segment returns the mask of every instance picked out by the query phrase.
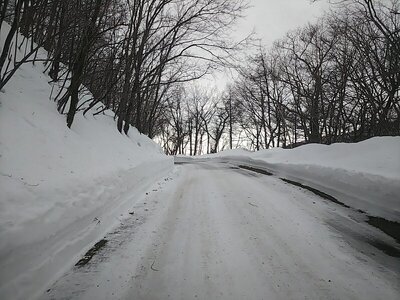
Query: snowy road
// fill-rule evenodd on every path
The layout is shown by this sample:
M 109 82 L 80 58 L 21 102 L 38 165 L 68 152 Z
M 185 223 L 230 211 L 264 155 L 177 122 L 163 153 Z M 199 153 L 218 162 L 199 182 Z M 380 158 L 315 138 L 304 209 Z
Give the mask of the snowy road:
M 365 222 L 365 216 L 351 209 L 339 206 L 307 191 L 284 182 L 277 177 L 264 175 L 225 164 L 203 163 L 179 164 L 170 176 L 157 184 L 137 201 L 129 218 L 121 220 L 121 226 L 105 236 L 105 246 L 99 250 L 87 264 L 72 269 L 57 281 L 41 298 L 46 299 L 400 299 L 400 262 L 398 257 L 389 256 L 372 244 L 398 246 L 394 240 Z

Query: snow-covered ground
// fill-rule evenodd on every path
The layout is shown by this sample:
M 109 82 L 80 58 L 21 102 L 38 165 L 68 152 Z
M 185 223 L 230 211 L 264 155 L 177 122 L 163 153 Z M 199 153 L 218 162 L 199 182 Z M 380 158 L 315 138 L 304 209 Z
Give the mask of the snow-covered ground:
M 284 149 L 278 148 L 253 152 L 242 150 L 227 150 L 217 154 L 200 156 L 195 158 L 202 160 L 228 161 L 257 167 L 269 170 L 276 175 L 311 186 L 334 196 L 344 203 L 354 208 L 363 210 L 371 215 L 385 218 L 389 220 L 400 222 L 400 137 L 375 137 L 359 143 L 340 143 L 329 145 L 310 144 L 293 149 Z M 190 160 L 191 158 L 185 158 L 179 157 L 178 160 Z
M 233 150 L 198 158 L 193 165 L 193 158 L 180 157 L 175 160 L 188 163 L 173 168 L 173 159 L 165 156 L 156 144 L 132 128 L 128 137 L 117 133 L 111 111 L 95 116 L 78 114 L 72 128 L 66 128 L 65 117 L 56 112 L 56 105 L 50 97 L 52 87 L 41 63 L 23 65 L 0 95 L 0 299 L 190 299 L 300 299 L 399 299 L 400 246 L 394 239 L 367 223 L 367 217 L 364 213 L 335 204 L 300 188 L 282 182 L 278 176 L 309 185 L 336 197 L 345 204 L 373 215 L 396 221 L 400 221 L 400 137 L 374 138 L 357 144 L 307 145 L 292 150 L 274 149 L 254 153 L 243 150 Z M 103 247 L 93 252 L 93 258 L 81 266 L 72 267 L 98 240 L 103 240 Z M 269 170 L 277 176 L 266 176 L 236 167 L 243 165 Z M 46 57 L 42 50 L 38 57 Z
M 56 103 L 50 99 L 52 88 L 49 77 L 44 74 L 43 64 L 39 62 L 34 65 L 25 63 L 0 93 L 0 295 L 0 299 L 26 299 L 31 298 L 55 277 L 68 267 L 98 239 L 113 226 L 119 223 L 119 219 L 128 216 L 129 209 L 140 197 L 148 187 L 171 170 L 173 165 L 173 160 L 165 156 L 159 146 L 145 136 L 138 133 L 135 128 L 131 128 L 129 137 L 119 134 L 116 128 L 112 112 L 108 111 L 94 117 L 90 111 L 84 118 L 79 112 L 71 129 L 66 128 L 65 116 L 60 115 L 56 109 Z M 7 25 L 3 24 L 2 33 L 7 32 Z M 42 50 L 38 57 L 45 57 L 46 53 Z M 100 108 L 95 106 L 93 112 Z
M 176 167 L 174 173 L 158 183 L 133 209 L 134 214 L 117 228 L 104 237 L 107 242 L 87 264 L 70 269 L 42 295 L 39 299 L 128 299 L 140 300 L 145 299 L 269 299 L 399 299 L 400 263 L 398 257 L 390 257 L 373 245 L 377 244 L 398 247 L 393 239 L 366 223 L 364 214 L 328 201 L 307 191 L 283 182 L 275 176 L 267 176 L 238 168 L 233 165 L 213 162 L 188 163 Z

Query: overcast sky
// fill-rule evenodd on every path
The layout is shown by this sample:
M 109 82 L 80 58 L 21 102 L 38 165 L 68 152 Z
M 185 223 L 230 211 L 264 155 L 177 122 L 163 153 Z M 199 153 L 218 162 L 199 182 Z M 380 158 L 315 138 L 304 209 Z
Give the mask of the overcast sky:
M 329 5 L 326 0 L 320 0 L 313 4 L 310 0 L 249 0 L 251 7 L 245 12 L 245 17 L 238 25 L 237 34 L 240 36 L 244 35 L 254 29 L 259 37 L 262 39 L 264 45 L 269 46 L 277 39 L 279 39 L 283 37 L 287 31 L 294 29 L 307 23 L 314 21 L 323 14 L 324 9 L 327 9 Z
M 273 42 L 278 39 L 283 38 L 288 31 L 293 30 L 301 26 L 314 21 L 324 13 L 330 6 L 326 0 L 319 0 L 314 3 L 310 0 L 249 0 L 251 7 L 245 12 L 244 17 L 237 25 L 235 31 L 235 38 L 239 40 L 244 38 L 254 30 L 257 37 L 261 39 L 261 44 L 267 47 L 272 46 Z M 228 72 L 218 72 L 201 80 L 199 84 L 208 88 L 215 86 L 219 91 L 223 91 L 227 83 L 232 81 Z

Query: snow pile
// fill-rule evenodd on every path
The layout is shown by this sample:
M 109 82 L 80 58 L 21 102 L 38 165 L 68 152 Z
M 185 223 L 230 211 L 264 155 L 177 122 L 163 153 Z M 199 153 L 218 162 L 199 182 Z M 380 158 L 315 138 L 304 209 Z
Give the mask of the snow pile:
M 246 154 L 243 150 L 224 152 L 206 157 L 250 165 L 268 169 L 276 175 L 314 187 L 334 196 L 344 203 L 354 208 L 363 210 L 371 215 L 386 218 L 393 221 L 400 221 L 400 137 L 376 137 L 357 143 L 339 143 L 330 145 L 310 144 L 293 149 L 284 149 L 278 148 L 267 150 L 263 150 Z
M 259 158 L 272 163 L 284 162 L 290 164 L 309 164 L 318 165 L 331 168 L 345 169 L 352 172 L 365 173 L 369 173 L 395 179 L 400 179 L 400 137 L 376 137 L 357 143 L 338 143 L 330 145 L 312 144 L 305 145 L 294 149 L 283 149 L 279 148 L 259 151 L 252 156 L 255 158 Z
M 118 134 L 111 111 L 95 116 L 90 112 L 84 117 L 79 112 L 71 129 L 66 128 L 65 116 L 58 114 L 55 103 L 49 98 L 53 87 L 48 83 L 51 79 L 45 75 L 42 63 L 24 64 L 0 93 L 0 277 L 0 293 L 2 299 L 22 299 L 31 298 L 53 278 L 71 264 L 111 227 L 118 223 L 118 218 L 128 214 L 129 209 L 142 194 L 158 179 L 165 175 L 172 169 L 173 161 L 164 155 L 159 146 L 132 127 L 128 137 Z M 38 57 L 45 57 L 46 53 L 42 50 Z

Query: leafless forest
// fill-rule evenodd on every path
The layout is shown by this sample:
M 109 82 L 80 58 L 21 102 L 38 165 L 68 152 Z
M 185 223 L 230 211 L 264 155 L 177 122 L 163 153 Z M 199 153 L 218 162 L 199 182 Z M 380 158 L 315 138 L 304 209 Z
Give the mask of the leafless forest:
M 52 84 L 65 87 L 55 98 L 59 112 L 66 115 L 66 125 L 71 128 L 76 113 L 88 113 L 93 106 L 101 102 L 100 114 L 109 109 L 115 113 L 116 126 L 122 134 L 129 134 L 129 125 L 135 126 L 140 132 L 158 140 L 168 154 L 197 154 L 217 152 L 222 149 L 243 146 L 253 150 L 275 147 L 292 147 L 307 142 L 328 144 L 341 141 L 358 141 L 377 135 L 400 135 L 400 3 L 396 1 L 350 0 L 332 2 L 331 11 L 314 23 L 289 33 L 276 42 L 272 48 L 264 49 L 253 37 L 240 41 L 233 41 L 231 34 L 237 21 L 244 13 L 249 2 L 241 0 L 2 0 L 0 6 L 1 33 L 6 39 L 0 54 L 0 90 L 10 81 L 18 68 L 24 63 L 45 64 Z M 238 75 L 223 93 L 195 85 L 195 81 L 221 68 L 230 68 Z M 36 53 L 41 46 L 49 53 L 47 59 L 38 59 Z M 88 90 L 94 96 L 83 104 L 79 97 Z M 25 55 L 18 61 L 13 54 L 21 50 Z M 17 39 L 15 33 L 22 33 L 24 40 Z M 9 24 L 6 29 L 3 20 Z

